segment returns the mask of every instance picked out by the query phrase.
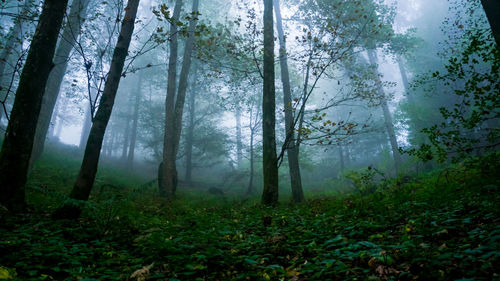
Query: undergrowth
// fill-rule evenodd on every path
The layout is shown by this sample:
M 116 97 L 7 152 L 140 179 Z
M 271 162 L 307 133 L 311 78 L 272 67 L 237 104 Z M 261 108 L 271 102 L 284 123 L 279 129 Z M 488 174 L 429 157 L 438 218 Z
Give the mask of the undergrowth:
M 14 216 L 0 213 L 0 277 L 24 280 L 317 280 L 493 280 L 499 278 L 500 250 L 500 233 L 498 155 L 466 162 L 413 179 L 392 179 L 364 184 L 370 188 L 353 194 L 312 199 L 301 205 L 283 204 L 275 208 L 262 207 L 256 198 L 210 196 L 203 190 L 183 192 L 173 201 L 158 198 L 154 187 L 140 185 L 141 179 L 131 179 L 114 171 L 101 174 L 101 186 L 97 185 L 81 219 L 77 221 L 53 220 L 49 214 L 64 201 L 78 167 L 74 167 L 56 158 L 45 159 L 33 172 L 28 189 L 28 202 L 32 208 L 26 213 Z

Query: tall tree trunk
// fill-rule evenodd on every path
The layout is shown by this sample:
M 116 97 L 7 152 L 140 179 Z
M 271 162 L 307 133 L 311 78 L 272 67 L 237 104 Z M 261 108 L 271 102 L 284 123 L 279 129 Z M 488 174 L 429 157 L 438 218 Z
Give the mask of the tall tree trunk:
M 188 102 L 189 116 L 189 124 L 187 129 L 186 140 L 186 162 L 185 181 L 190 184 L 192 180 L 192 160 L 194 131 L 195 127 L 196 105 L 196 100 L 197 88 L 193 87 L 190 93 Z
M 498 0 L 481 0 L 481 2 L 486 14 L 491 27 L 492 33 L 495 40 L 498 48 L 500 48 L 500 1 Z
M 132 171 L 133 167 L 135 154 L 135 149 L 137 137 L 137 133 L 139 116 L 139 109 L 141 101 L 142 95 L 142 71 L 138 75 L 137 87 L 135 93 L 134 112 L 133 110 L 132 124 L 130 144 L 128 153 L 127 164 L 128 169 Z
M 165 126 L 163 152 L 163 161 L 160 166 L 159 171 L 159 192 L 160 196 L 166 197 L 170 197 L 174 195 L 174 186 L 176 186 L 176 178 L 174 136 L 174 114 L 175 98 L 177 86 L 177 70 L 178 48 L 178 31 L 177 22 L 180 18 L 180 13 L 182 6 L 182 0 L 176 0 L 173 14 L 173 18 L 170 27 L 170 38 L 168 71 L 167 86 L 167 92 L 165 104 Z
M 383 89 L 381 80 L 380 80 L 378 71 L 376 71 L 375 76 L 379 93 L 383 98 L 381 102 L 381 106 L 383 110 L 384 120 L 389 139 L 391 145 L 395 168 L 396 173 L 399 174 L 401 170 L 402 161 L 395 133 L 394 126 L 391 115 L 385 95 L 384 89 Z M 371 49 L 367 51 L 368 53 L 370 64 L 377 68 L 377 64 L 378 66 L 377 58 L 375 50 Z
M 287 152 L 292 192 L 292 195 L 294 202 L 299 203 L 304 200 L 304 196 L 302 186 L 301 175 L 299 161 L 299 151 L 294 139 L 294 119 L 292 105 L 292 98 L 289 74 L 287 59 L 286 41 L 283 29 L 281 12 L 280 11 L 280 4 L 279 0 L 274 0 L 274 5 L 278 35 L 280 44 L 280 56 L 281 78 L 283 86 L 285 118 L 285 128 L 286 138 L 290 140 L 287 148 Z
M 262 110 L 263 144 L 263 168 L 264 182 L 262 198 L 262 203 L 266 205 L 277 205 L 279 195 L 278 180 L 278 164 L 276 152 L 276 146 L 275 125 L 276 119 L 275 112 L 276 108 L 275 97 L 275 77 L 274 54 L 274 35 L 273 12 L 273 0 L 264 0 L 264 43 L 263 90 Z
M 21 76 L 3 145 L 0 154 L 0 190 L 1 194 L 0 203 L 10 210 L 19 210 L 23 208 L 25 196 L 24 187 L 26 181 L 37 121 L 40 110 L 44 89 L 50 70 L 53 66 L 52 60 L 54 55 L 58 35 L 67 5 L 67 0 L 45 0 L 43 7 Z
M 49 75 L 44 93 L 36 131 L 32 154 L 30 161 L 30 168 L 42 154 L 47 134 L 51 119 L 63 79 L 67 68 L 69 56 L 74 44 L 80 35 L 80 27 L 86 15 L 88 5 L 91 0 L 72 0 L 67 22 L 65 26 L 56 51 L 54 59 L 54 66 Z
M 7 41 L 2 45 L 3 49 L 0 55 L 0 101 L 4 101 L 7 96 L 6 90 L 8 89 L 3 86 L 3 82 L 6 78 L 8 76 L 5 69 L 9 58 L 11 53 L 16 48 L 16 45 L 20 45 L 22 41 L 21 34 L 23 28 L 23 24 L 22 17 L 28 14 L 32 1 L 27 0 L 24 4 L 21 13 L 19 17 L 15 20 L 14 25 L 7 36 Z M 0 106 L 0 123 L 5 113 L 5 110 L 3 106 Z
M 188 30 L 188 37 L 186 40 L 185 48 L 181 72 L 179 78 L 179 84 L 173 115 L 173 126 L 166 126 L 164 152 L 164 164 L 165 189 L 167 192 L 167 196 L 173 196 L 177 188 L 177 172 L 176 161 L 180 140 L 182 128 L 182 119 L 188 81 L 191 64 L 192 52 L 194 47 L 195 31 L 198 16 L 199 0 L 193 0 L 192 10 L 192 14 Z
M 114 51 L 110 68 L 97 112 L 96 113 L 89 136 L 80 170 L 70 195 L 72 199 L 87 201 L 95 179 L 104 136 L 112 111 L 116 95 L 130 44 L 139 3 L 139 0 L 129 0 L 127 5 L 120 32 Z M 59 210 L 59 214 L 65 217 L 74 218 L 78 217 L 81 211 L 78 205 L 67 205 Z
M 241 118 L 241 109 L 238 105 L 235 112 L 236 122 L 236 140 L 237 160 L 237 164 L 238 168 L 241 168 L 243 155 L 242 148 L 242 137 Z
M 82 132 L 81 134 L 79 148 L 82 150 L 86 149 L 85 148 L 86 143 L 87 143 L 90 132 L 90 131 L 92 124 L 92 119 L 90 105 L 89 106 L 85 111 L 84 115 L 84 122 L 82 126 Z

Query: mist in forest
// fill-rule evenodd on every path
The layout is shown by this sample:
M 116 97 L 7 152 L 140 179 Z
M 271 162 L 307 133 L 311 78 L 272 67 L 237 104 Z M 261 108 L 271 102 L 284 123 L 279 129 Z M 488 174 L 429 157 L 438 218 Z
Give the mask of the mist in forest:
M 462 194 L 449 188 L 478 186 L 478 197 L 498 189 L 500 65 L 500 5 L 498 1 L 460 0 L 326 0 L 304 1 L 293 0 L 235 1 L 211 0 L 5 0 L 0 3 L 0 224 L 11 225 L 21 213 L 44 214 L 53 221 L 82 219 L 103 233 L 121 236 L 109 226 L 127 217 L 142 249 L 147 249 L 158 232 L 171 241 L 179 229 L 164 226 L 178 218 L 193 231 L 211 229 L 211 220 L 225 219 L 225 204 L 235 212 L 230 218 L 243 228 L 245 219 L 236 215 L 246 209 L 269 234 L 266 241 L 273 250 L 263 259 L 236 247 L 246 232 L 218 232 L 246 262 L 225 272 L 217 262 L 199 261 L 184 275 L 188 261 L 171 258 L 161 266 L 152 256 L 128 268 L 119 279 L 192 280 L 293 280 L 349 280 L 363 275 L 347 268 L 356 266 L 356 257 L 336 263 L 344 258 L 321 256 L 325 272 L 306 264 L 323 254 L 311 254 L 311 245 L 324 240 L 308 240 L 306 248 L 289 253 L 287 227 L 317 209 L 337 210 L 329 205 L 360 210 L 375 202 L 396 202 L 427 200 L 439 189 L 448 194 Z M 498 278 L 498 270 L 490 268 L 499 258 L 498 254 L 480 258 L 484 271 L 471 270 L 479 265 L 461 264 L 457 272 L 443 265 L 416 270 L 414 262 L 398 253 L 388 254 L 395 262 L 386 260 L 387 248 L 373 247 L 375 231 L 364 247 L 373 248 L 365 262 L 362 256 L 358 264 L 366 264 L 373 280 L 459 279 L 466 280 Z M 57 269 L 30 271 L 27 264 L 15 265 L 6 257 L 0 260 L 0 277 L 69 279 L 85 276 L 98 279 L 105 273 L 86 269 L 79 276 L 70 265 L 59 265 Z M 400 229 L 410 237 L 418 230 L 415 221 L 408 213 Z M 347 241 L 345 227 L 336 234 L 319 231 L 327 241 Z M 194 219 L 200 210 L 214 210 L 205 225 Z M 455 235 L 449 227 L 435 231 L 432 240 Z M 0 254 L 20 249 L 0 242 Z M 292 211 L 279 206 L 298 206 L 296 217 L 285 218 Z M 498 231 L 493 218 L 478 225 L 491 226 L 490 232 Z M 439 240 L 439 252 L 452 242 Z M 145 213 L 150 214 L 145 224 L 136 223 Z M 269 213 L 261 213 L 258 206 L 271 206 Z M 383 212 L 397 212 L 387 203 Z M 426 250 L 434 241 L 420 242 Z M 393 199 L 404 194 L 415 198 Z M 4 230 L 16 239 L 11 227 Z M 174 251 L 164 245 L 167 256 Z M 434 221 L 421 229 L 437 226 Z M 257 274 L 240 276 L 238 271 Z

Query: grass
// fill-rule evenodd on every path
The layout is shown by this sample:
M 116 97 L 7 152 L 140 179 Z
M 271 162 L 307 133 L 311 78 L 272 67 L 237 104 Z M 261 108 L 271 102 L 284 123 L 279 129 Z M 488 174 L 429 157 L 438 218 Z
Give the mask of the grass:
M 500 248 L 499 180 L 495 173 L 498 169 L 498 161 L 476 161 L 469 165 L 454 166 L 405 183 L 393 180 L 378 183 L 376 192 L 364 195 L 360 193 L 313 199 L 299 205 L 284 203 L 275 208 L 264 207 L 258 203 L 258 198 L 218 197 L 196 190 L 182 191 L 174 202 L 158 198 L 154 187 L 140 187 L 145 180 L 105 168 L 81 219 L 77 221 L 51 220 L 50 213 L 61 204 L 75 177 L 79 166 L 67 157 L 49 155 L 34 170 L 28 188 L 28 201 L 32 211 L 16 216 L 0 214 L 0 276 L 27 280 L 200 280 L 499 280 Z M 100 191 L 99 185 L 108 184 Z

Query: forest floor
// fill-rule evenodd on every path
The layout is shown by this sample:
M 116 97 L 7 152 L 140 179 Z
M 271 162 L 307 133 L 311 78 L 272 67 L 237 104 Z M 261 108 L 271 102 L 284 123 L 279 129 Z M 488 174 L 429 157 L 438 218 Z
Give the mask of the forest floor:
M 208 195 L 204 192 L 180 192 L 179 198 L 171 202 L 157 197 L 153 187 L 139 187 L 142 181 L 114 171 L 100 173 L 97 188 L 80 219 L 76 221 L 52 220 L 51 214 L 62 202 L 75 176 L 79 164 L 54 155 L 42 160 L 33 172 L 28 188 L 29 211 L 15 216 L 0 212 L 0 278 L 24 280 L 293 280 L 500 280 L 500 204 L 498 162 L 489 163 L 483 159 L 432 172 L 404 183 L 396 179 L 378 183 L 378 191 L 371 194 L 342 194 L 326 197 L 310 194 L 308 202 L 298 205 L 283 203 L 273 209 L 258 204 L 258 197 L 246 199 Z

